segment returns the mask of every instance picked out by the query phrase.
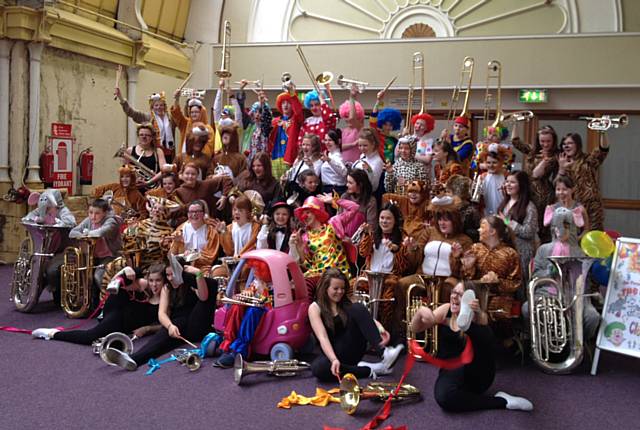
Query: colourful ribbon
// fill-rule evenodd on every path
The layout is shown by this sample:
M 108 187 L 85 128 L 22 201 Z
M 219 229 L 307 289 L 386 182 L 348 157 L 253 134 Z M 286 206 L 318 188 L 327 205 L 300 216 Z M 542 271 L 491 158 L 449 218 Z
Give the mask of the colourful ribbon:
M 97 308 L 92 312 L 90 316 L 82 322 L 67 328 L 60 326 L 54 328 L 60 331 L 71 330 L 75 330 L 87 324 L 91 320 L 95 318 L 102 309 L 106 301 L 109 296 L 105 295 L 101 300 Z M 15 333 L 32 334 L 33 330 L 17 328 L 12 326 L 0 326 L 0 331 L 12 332 Z
M 330 403 L 340 403 L 340 399 L 332 394 L 340 393 L 340 388 L 335 388 L 328 390 L 321 388 L 316 388 L 316 394 L 312 397 L 303 396 L 298 394 L 293 390 L 289 396 L 283 398 L 277 405 L 278 408 L 290 409 L 294 405 L 310 405 L 322 407 L 326 407 Z
M 472 362 L 474 355 L 473 346 L 470 338 L 467 335 L 465 347 L 460 356 L 449 359 L 438 359 L 425 352 L 419 344 L 414 340 L 409 340 L 409 357 L 421 358 L 428 363 L 442 369 L 452 370 L 463 366 Z

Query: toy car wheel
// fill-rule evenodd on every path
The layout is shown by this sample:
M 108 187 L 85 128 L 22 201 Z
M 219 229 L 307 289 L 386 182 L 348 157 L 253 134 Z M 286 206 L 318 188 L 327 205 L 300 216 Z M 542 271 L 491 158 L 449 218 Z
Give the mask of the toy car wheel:
M 270 356 L 272 360 L 288 360 L 293 358 L 293 348 L 289 345 L 285 343 L 276 343 L 271 349 Z

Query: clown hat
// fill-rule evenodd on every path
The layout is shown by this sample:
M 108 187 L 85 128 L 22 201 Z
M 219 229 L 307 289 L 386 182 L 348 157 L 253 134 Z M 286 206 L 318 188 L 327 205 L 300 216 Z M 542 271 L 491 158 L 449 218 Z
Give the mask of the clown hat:
M 293 207 L 290 205 L 284 200 L 278 200 L 271 203 L 268 209 L 268 215 L 273 218 L 273 214 L 277 209 L 281 208 L 285 208 L 289 211 L 290 215 L 293 214 Z
M 454 123 L 456 123 L 464 126 L 467 128 L 471 127 L 470 126 L 470 121 L 468 117 L 464 116 L 459 116 L 455 118 Z
M 329 214 L 326 212 L 324 204 L 320 199 L 314 196 L 309 196 L 311 197 L 306 198 L 302 206 L 295 209 L 294 213 L 296 217 L 300 219 L 302 214 L 305 210 L 309 210 L 313 212 L 316 218 L 323 224 L 327 222 L 329 218 Z

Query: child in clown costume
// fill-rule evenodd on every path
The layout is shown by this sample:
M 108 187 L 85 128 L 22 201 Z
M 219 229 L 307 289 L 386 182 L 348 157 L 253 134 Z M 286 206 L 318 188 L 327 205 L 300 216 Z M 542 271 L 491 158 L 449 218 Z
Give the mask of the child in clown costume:
M 369 121 L 372 129 L 376 130 L 379 136 L 379 140 L 383 143 L 383 157 L 387 162 L 392 163 L 395 161 L 395 148 L 399 139 L 392 133 L 400 129 L 402 120 L 402 116 L 399 110 L 392 108 L 383 108 L 385 102 L 383 102 L 384 92 L 380 91 L 377 95 L 377 100 L 372 111 Z
M 269 137 L 269 151 L 272 161 L 272 170 L 274 177 L 279 178 L 285 173 L 288 167 L 292 165 L 296 161 L 298 149 L 298 136 L 302 125 L 304 121 L 303 108 L 294 86 L 290 85 L 288 92 L 283 92 L 278 95 L 276 99 L 277 110 L 283 114 L 272 119 L 272 128 Z
M 449 134 L 449 130 L 442 130 L 441 138 L 450 141 L 458 156 L 459 162 L 463 165 L 464 174 L 468 174 L 471 162 L 471 159 L 474 154 L 474 144 L 470 137 L 470 132 L 471 120 L 466 116 L 459 116 L 455 118 L 453 126 L 453 134 Z

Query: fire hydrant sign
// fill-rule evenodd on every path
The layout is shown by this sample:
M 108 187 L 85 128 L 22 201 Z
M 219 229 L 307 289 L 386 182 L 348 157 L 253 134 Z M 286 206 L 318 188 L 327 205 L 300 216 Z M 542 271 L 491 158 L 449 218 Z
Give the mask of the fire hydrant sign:
M 70 196 L 73 192 L 73 138 L 63 138 L 53 136 L 51 139 L 51 149 L 54 156 L 53 175 L 53 188 L 66 188 Z

